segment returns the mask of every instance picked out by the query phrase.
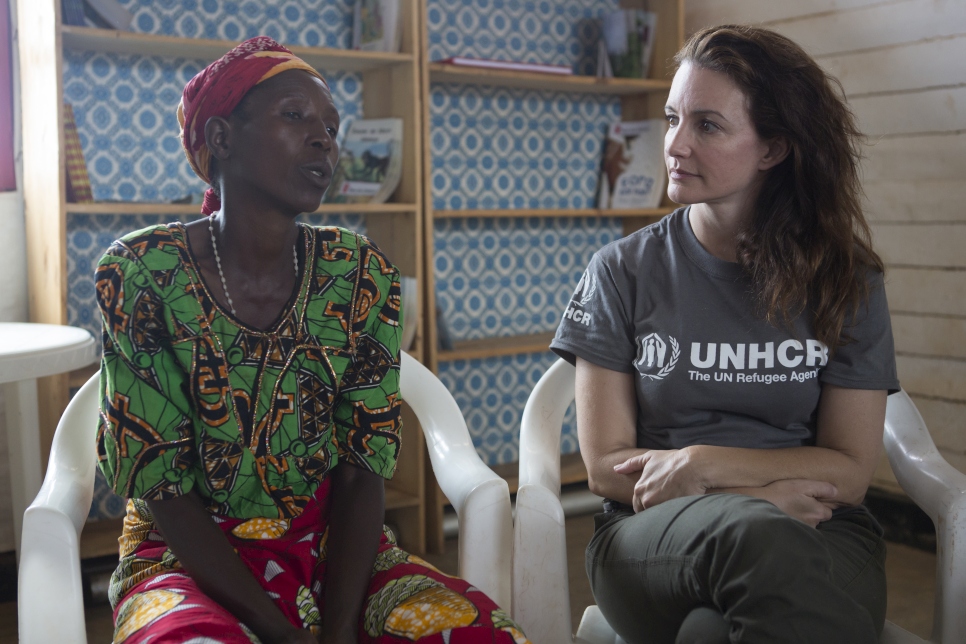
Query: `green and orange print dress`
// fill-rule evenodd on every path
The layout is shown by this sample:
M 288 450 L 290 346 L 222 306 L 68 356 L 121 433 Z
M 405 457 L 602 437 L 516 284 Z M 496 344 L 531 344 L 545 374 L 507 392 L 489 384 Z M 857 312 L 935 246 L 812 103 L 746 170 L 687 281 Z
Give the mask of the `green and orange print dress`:
M 327 547 L 329 470 L 346 464 L 392 478 L 400 443 L 399 351 L 401 308 L 398 271 L 367 238 L 343 229 L 301 226 L 299 240 L 306 267 L 290 302 L 267 332 L 247 327 L 214 302 L 203 281 L 179 223 L 134 232 L 115 242 L 98 263 L 96 285 L 103 326 L 101 419 L 97 435 L 99 466 L 115 492 L 129 498 L 120 547 L 120 563 L 112 578 L 110 597 L 115 610 L 115 642 L 200 641 L 215 643 L 258 642 L 257 637 L 221 606 L 203 594 L 186 574 L 154 525 L 146 500 L 165 500 L 195 490 L 242 560 L 292 623 L 320 634 Z M 527 640 L 506 614 L 479 590 L 400 550 L 387 529 L 382 538 L 359 627 L 359 642 L 522 643 Z

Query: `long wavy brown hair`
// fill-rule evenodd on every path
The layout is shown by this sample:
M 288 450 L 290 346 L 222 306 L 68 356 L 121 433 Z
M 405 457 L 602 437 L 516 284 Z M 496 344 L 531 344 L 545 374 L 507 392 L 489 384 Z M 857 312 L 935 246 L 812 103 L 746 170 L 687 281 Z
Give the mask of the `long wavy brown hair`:
M 838 80 L 824 72 L 800 46 L 771 30 L 747 26 L 728 25 L 707 28 L 695 33 L 675 57 L 678 66 L 685 62 L 726 75 L 746 94 L 752 121 L 762 139 L 785 138 L 791 150 L 786 159 L 768 172 L 748 223 L 738 236 L 737 253 L 739 263 L 750 274 L 760 315 L 771 324 L 791 328 L 791 321 L 808 310 L 817 339 L 833 349 L 850 340 L 845 329 L 869 295 L 868 270 L 884 272 L 883 262 L 872 248 L 870 228 L 862 212 L 859 171 L 862 137 Z

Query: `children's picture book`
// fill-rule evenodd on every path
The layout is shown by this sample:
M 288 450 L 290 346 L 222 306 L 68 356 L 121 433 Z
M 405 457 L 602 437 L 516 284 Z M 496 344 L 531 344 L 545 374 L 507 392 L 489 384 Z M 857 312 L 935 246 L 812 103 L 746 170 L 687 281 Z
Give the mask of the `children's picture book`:
M 70 103 L 64 103 L 64 127 L 67 193 L 67 201 L 73 203 L 89 203 L 93 201 L 91 186 L 87 167 L 77 130 L 74 113 Z
M 83 0 L 88 8 L 86 15 L 98 26 L 111 29 L 120 30 L 129 30 L 134 18 L 133 14 L 116 0 Z
M 359 119 L 351 123 L 342 143 L 340 158 L 332 181 L 324 200 L 329 203 L 381 203 L 387 201 L 399 184 L 402 167 L 402 145 L 403 123 L 399 118 L 382 119 Z
M 64 25 L 79 26 L 86 26 L 85 13 L 83 0 L 62 0 L 62 22 Z
M 353 40 L 353 48 L 368 51 L 399 52 L 401 43 L 401 26 L 399 0 L 357 0 L 354 5 Z
M 650 11 L 626 9 L 606 14 L 602 20 L 603 37 L 610 60 L 614 76 L 632 78 L 648 78 L 656 31 L 657 14 Z
M 418 291 L 418 280 L 414 277 L 402 276 L 400 284 L 402 307 L 402 335 L 400 348 L 405 351 L 410 350 L 416 337 L 420 321 Z
M 603 153 L 602 169 L 599 184 L 598 207 L 604 209 L 626 209 L 655 208 L 659 206 L 665 190 L 666 170 L 664 159 L 663 146 L 666 122 L 663 118 L 640 121 L 614 123 L 609 126 Z

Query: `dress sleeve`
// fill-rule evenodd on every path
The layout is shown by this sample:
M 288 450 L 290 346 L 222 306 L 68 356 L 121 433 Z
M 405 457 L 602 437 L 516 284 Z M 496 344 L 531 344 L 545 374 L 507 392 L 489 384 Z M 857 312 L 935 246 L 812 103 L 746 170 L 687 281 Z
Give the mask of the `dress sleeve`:
M 356 295 L 353 307 L 350 344 L 355 348 L 352 360 L 344 373 L 334 416 L 339 460 L 378 474 L 387 479 L 393 476 L 400 444 L 401 402 L 399 391 L 400 374 L 401 304 L 399 272 L 372 243 L 360 236 L 360 269 L 356 281 Z
M 631 372 L 635 352 L 631 315 L 622 293 L 630 292 L 628 287 L 621 288 L 607 264 L 598 252 L 591 260 L 563 314 L 550 348 L 558 355 L 573 365 L 579 357 L 601 367 L 620 372 Z
M 832 352 L 829 362 L 819 378 L 822 383 L 853 389 L 886 389 L 890 394 L 899 391 L 891 321 L 882 274 L 873 271 L 869 277 L 869 300 L 862 303 L 852 323 L 845 326 L 843 332 L 846 342 Z
M 170 345 L 164 316 L 166 308 L 151 273 L 127 246 L 116 242 L 100 260 L 95 276 L 96 296 L 102 319 L 102 350 L 100 385 L 100 416 L 97 437 L 98 464 L 111 488 L 120 496 L 150 500 L 165 500 L 185 494 L 194 487 L 193 465 L 196 461 L 193 424 L 185 394 L 186 375 L 177 362 Z

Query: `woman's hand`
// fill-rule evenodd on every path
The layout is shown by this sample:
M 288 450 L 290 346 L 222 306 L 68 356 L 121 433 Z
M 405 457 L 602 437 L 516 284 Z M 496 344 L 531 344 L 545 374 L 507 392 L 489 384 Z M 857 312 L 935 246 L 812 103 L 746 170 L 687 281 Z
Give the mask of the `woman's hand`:
M 634 487 L 632 503 L 636 513 L 669 500 L 685 496 L 704 494 L 708 488 L 694 466 L 690 450 L 685 448 L 676 450 L 653 450 L 634 456 L 615 466 L 613 471 L 625 475 L 640 472 L 638 480 Z
M 831 518 L 833 509 L 841 504 L 831 501 L 837 494 L 837 488 L 830 483 L 806 479 L 787 479 L 774 482 L 762 487 L 754 488 L 742 488 L 724 491 L 740 493 L 761 498 L 770 502 L 788 515 L 813 527 Z

